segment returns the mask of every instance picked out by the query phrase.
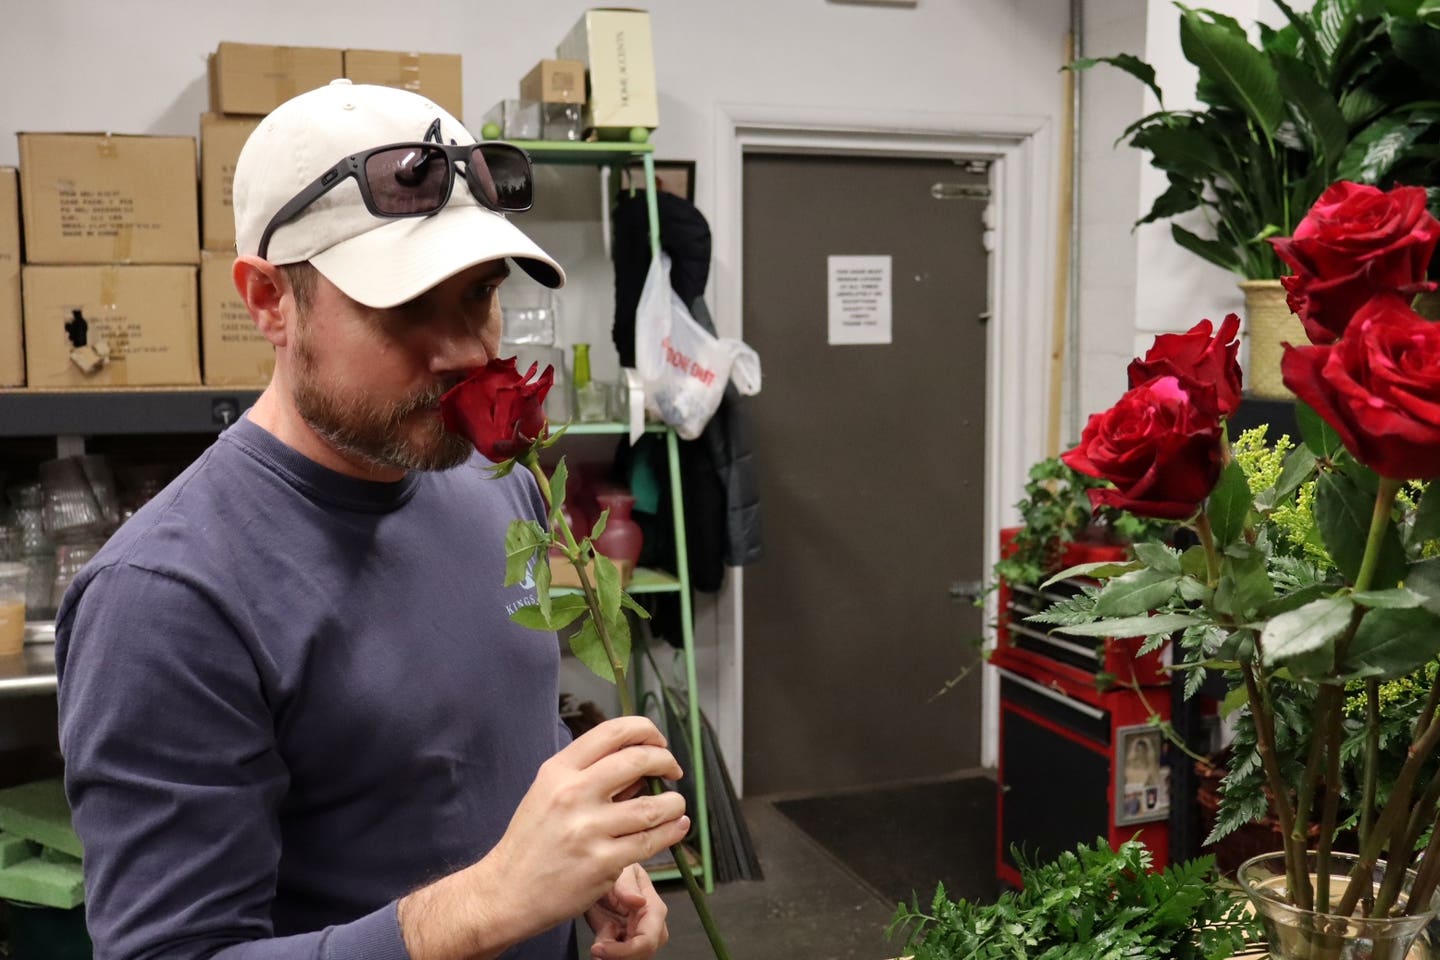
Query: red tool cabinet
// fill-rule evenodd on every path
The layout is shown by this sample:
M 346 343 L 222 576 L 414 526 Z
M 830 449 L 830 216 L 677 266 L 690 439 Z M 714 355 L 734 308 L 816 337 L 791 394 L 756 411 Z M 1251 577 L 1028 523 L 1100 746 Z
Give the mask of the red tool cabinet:
M 1157 870 L 1169 860 L 1169 745 L 1149 720 L 1152 713 L 1168 721 L 1171 708 L 1170 678 L 1163 668 L 1166 648 L 1137 658 L 1140 639 L 1072 637 L 1049 625 L 1023 622 L 1025 617 L 1078 590 L 1079 583 L 1061 582 L 1041 590 L 1001 583 L 997 642 L 989 661 L 1000 677 L 999 757 L 997 811 L 996 874 L 1001 881 L 1017 887 L 1021 880 L 1011 848 L 1018 846 L 1030 862 L 1049 860 L 1066 849 L 1104 837 L 1114 846 L 1137 836 L 1151 849 Z M 1067 551 L 1061 566 L 1126 557 L 1123 547 L 1074 543 Z M 1002 530 L 1001 553 L 1008 551 L 1017 528 Z

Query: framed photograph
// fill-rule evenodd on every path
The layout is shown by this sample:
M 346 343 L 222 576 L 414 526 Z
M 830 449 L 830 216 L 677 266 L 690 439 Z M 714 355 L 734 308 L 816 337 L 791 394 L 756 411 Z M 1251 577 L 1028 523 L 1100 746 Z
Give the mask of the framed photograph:
M 657 187 L 659 191 L 671 193 L 693 203 L 696 162 L 692 160 L 662 160 L 656 159 L 654 163 Z M 621 190 L 644 189 L 644 172 L 643 163 L 637 161 L 627 165 L 621 172 Z
M 1168 819 L 1170 809 L 1170 768 L 1169 745 L 1158 728 L 1144 724 L 1118 728 L 1116 732 L 1114 767 L 1115 771 L 1114 818 L 1116 825 L 1138 824 Z

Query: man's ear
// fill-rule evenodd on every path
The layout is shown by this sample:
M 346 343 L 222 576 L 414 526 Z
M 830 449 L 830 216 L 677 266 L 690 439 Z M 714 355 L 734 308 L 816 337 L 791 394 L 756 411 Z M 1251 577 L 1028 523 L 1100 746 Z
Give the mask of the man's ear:
M 288 301 L 293 311 L 293 297 L 287 277 L 276 265 L 254 256 L 239 256 L 232 267 L 232 280 L 241 299 L 245 304 L 259 332 L 275 347 L 285 346 L 288 341 L 291 319 L 283 307 Z

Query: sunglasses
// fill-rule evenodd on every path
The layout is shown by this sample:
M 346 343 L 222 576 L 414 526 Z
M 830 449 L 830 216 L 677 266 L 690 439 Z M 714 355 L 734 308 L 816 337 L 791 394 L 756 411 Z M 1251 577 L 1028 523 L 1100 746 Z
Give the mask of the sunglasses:
M 533 202 L 533 174 L 528 153 L 510 143 L 494 142 L 460 145 L 426 141 L 389 144 L 346 157 L 319 176 L 280 208 L 264 229 L 257 254 L 264 259 L 273 233 L 347 178 L 355 178 L 367 210 L 377 218 L 402 218 L 433 215 L 448 202 L 459 166 L 464 165 L 465 181 L 475 200 L 488 209 L 503 213 L 528 211 Z

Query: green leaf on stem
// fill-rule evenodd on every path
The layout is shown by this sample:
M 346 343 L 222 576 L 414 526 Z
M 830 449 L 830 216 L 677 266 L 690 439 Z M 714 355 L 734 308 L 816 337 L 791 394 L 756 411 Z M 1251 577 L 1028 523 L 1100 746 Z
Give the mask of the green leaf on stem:
M 594 524 L 590 533 L 589 538 L 592 542 L 599 539 L 607 526 L 609 508 L 605 508 L 601 513 Z
M 615 676 L 599 635 L 593 618 L 588 611 L 580 629 L 570 637 L 569 644 L 574 655 L 596 675 L 612 683 L 615 683 Z
M 1182 572 L 1187 575 L 1203 581 L 1208 577 L 1208 565 L 1205 550 L 1203 546 L 1196 545 L 1189 548 L 1180 557 Z
M 1421 595 L 1423 608 L 1436 615 L 1440 615 L 1440 558 L 1434 558 L 1416 563 L 1410 570 L 1405 580 L 1405 587 Z
M 642 619 L 646 620 L 650 619 L 650 615 L 648 611 L 636 601 L 627 593 L 622 591 L 620 595 L 620 601 L 622 606 L 634 613 Z
M 1338 433 L 1307 404 L 1297 401 L 1295 407 L 1297 422 L 1305 444 L 1317 457 L 1330 459 L 1337 455 L 1344 447 Z
M 1242 685 L 1236 685 L 1230 689 L 1220 704 L 1220 710 L 1221 716 L 1229 716 L 1248 703 L 1247 689 Z
M 618 569 L 610 559 L 597 553 L 594 564 L 596 587 L 602 614 L 607 622 L 619 616 L 621 605 L 621 589 Z
M 1108 64 L 1128 73 L 1149 87 L 1155 94 L 1157 101 L 1163 102 L 1163 96 L 1156 82 L 1155 69 L 1150 65 L 1131 54 L 1119 54 L 1111 56 L 1094 58 L 1079 58 L 1062 68 L 1077 71 L 1087 70 L 1100 63 Z
M 510 619 L 517 624 L 532 629 L 554 631 L 569 625 L 585 613 L 588 608 L 584 597 L 577 594 L 566 594 L 552 599 L 551 611 L 548 617 L 543 614 L 538 603 L 521 607 L 512 614 Z
M 1252 46 L 1242 31 L 1237 35 L 1225 22 L 1210 22 L 1198 11 L 1182 7 L 1180 30 L 1181 47 L 1187 60 L 1199 67 L 1202 76 L 1211 80 L 1215 93 L 1227 105 L 1244 111 L 1267 138 L 1273 135 L 1283 119 L 1284 103 L 1276 73 L 1264 53 Z
M 1405 587 L 1393 588 L 1395 589 L 1352 592 L 1351 599 L 1358 604 L 1369 608 L 1392 609 L 1409 609 L 1421 607 L 1426 600 L 1423 596 Z
M 549 559 L 548 548 L 537 552 L 533 570 L 538 605 L 544 617 L 549 619 L 553 616 L 551 610 L 552 604 L 551 588 L 552 574 Z
M 1179 579 L 1177 586 L 1178 593 L 1185 602 L 1206 604 L 1210 603 L 1213 597 L 1214 591 L 1204 580 L 1190 576 L 1186 576 Z
M 1250 629 L 1236 629 L 1227 634 L 1215 653 L 1217 659 L 1239 662 L 1248 662 L 1254 658 L 1254 644 L 1256 633 Z
M 1315 516 L 1324 543 L 1335 565 L 1349 581 L 1354 582 L 1361 568 L 1375 504 L 1375 496 L 1366 493 L 1351 477 L 1329 471 L 1318 479 L 1316 490 Z M 1394 524 L 1389 522 L 1385 531 L 1380 554 L 1371 587 L 1385 589 L 1398 583 L 1405 573 L 1405 553 Z
M 1109 581 L 1098 595 L 1095 611 L 1099 616 L 1124 617 L 1139 615 L 1155 609 L 1169 600 L 1174 593 L 1179 578 L 1153 569 L 1143 568 Z
M 1333 661 L 1334 643 L 1348 627 L 1354 605 L 1348 597 L 1328 597 L 1313 601 L 1298 609 L 1278 615 L 1267 622 L 1260 637 L 1266 657 L 1272 664 L 1289 663 L 1298 675 L 1303 675 L 1293 662 L 1300 657 L 1304 657 L 1303 667 L 1319 669 L 1318 661 Z
M 1336 591 L 1332 585 L 1321 583 L 1307 585 L 1283 596 L 1279 596 L 1261 606 L 1256 613 L 1256 621 L 1264 621 L 1273 617 L 1299 608 L 1317 599 L 1331 594 Z
M 506 564 L 504 586 L 512 586 L 524 580 L 532 559 L 541 548 L 548 549 L 550 542 L 550 536 L 541 524 L 533 520 L 513 520 L 508 527 L 505 542 Z
M 1185 614 L 1162 614 L 1154 616 L 1136 616 L 1102 620 L 1091 623 L 1064 626 L 1063 633 L 1073 636 L 1129 638 L 1151 636 L 1162 633 L 1172 633 L 1200 623 L 1196 618 Z
M 1042 589 L 1058 582 L 1077 577 L 1090 577 L 1098 579 L 1105 579 L 1122 575 L 1141 568 L 1142 564 L 1138 561 L 1119 562 L 1115 561 L 1099 561 L 1083 563 L 1067 568 L 1052 576 L 1041 585 Z
M 1232 460 L 1223 470 L 1219 479 L 1208 499 L 1205 509 L 1218 547 L 1222 549 L 1239 539 L 1243 531 L 1245 521 L 1252 507 L 1252 499 L 1245 473 L 1238 462 Z
M 1375 609 L 1366 614 L 1346 652 L 1341 669 L 1344 678 L 1373 677 L 1392 679 L 1415 671 L 1440 655 L 1440 618 L 1424 609 Z
M 1416 547 L 1429 541 L 1440 540 L 1440 482 L 1431 481 L 1427 486 L 1418 506 L 1413 524 L 1409 532 L 1409 546 Z
M 1213 602 L 1215 609 L 1241 620 L 1249 619 L 1252 613 L 1274 598 L 1274 585 L 1269 576 L 1264 551 L 1244 543 L 1232 543 L 1221 556 L 1221 573 Z
M 561 509 L 565 499 L 568 474 L 565 458 L 561 456 L 549 480 L 550 514 L 550 526 L 553 531 L 558 531 Z
M 1183 572 L 1179 555 L 1174 549 L 1160 542 L 1151 541 L 1134 544 L 1133 549 L 1138 559 L 1151 569 L 1169 576 L 1179 576 Z

